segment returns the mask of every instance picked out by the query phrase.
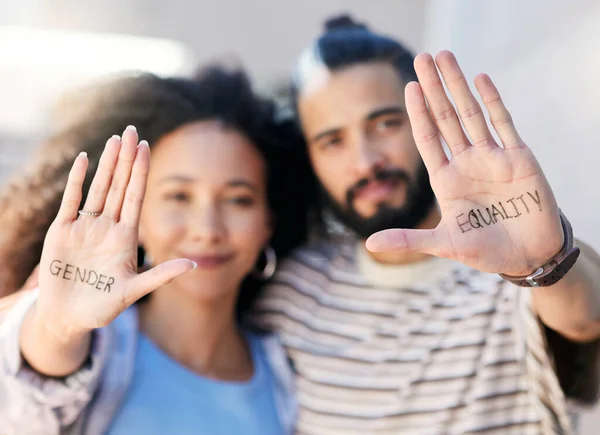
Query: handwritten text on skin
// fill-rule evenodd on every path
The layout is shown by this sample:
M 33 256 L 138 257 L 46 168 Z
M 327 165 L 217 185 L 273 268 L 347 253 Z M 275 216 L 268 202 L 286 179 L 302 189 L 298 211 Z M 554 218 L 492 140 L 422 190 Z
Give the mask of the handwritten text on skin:
M 542 206 L 538 191 L 536 189 L 533 193 L 527 192 L 517 197 L 511 198 L 505 201 L 500 201 L 484 208 L 474 208 L 466 213 L 462 213 L 456 217 L 457 223 L 463 233 L 473 230 L 482 228 L 496 224 L 502 219 L 502 221 L 519 217 L 525 214 L 528 214 L 535 210 L 542 211 Z
M 90 269 L 83 268 L 57 260 L 53 260 L 50 265 L 50 273 L 65 280 L 71 280 L 77 283 L 78 282 L 84 283 L 101 291 L 110 293 L 111 286 L 115 281 L 114 277 L 107 276 Z

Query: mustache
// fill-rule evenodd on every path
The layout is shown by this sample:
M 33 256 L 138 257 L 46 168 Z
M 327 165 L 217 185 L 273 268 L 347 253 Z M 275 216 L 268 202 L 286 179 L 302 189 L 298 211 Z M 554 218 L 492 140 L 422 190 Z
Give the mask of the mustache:
M 347 204 L 351 204 L 360 191 L 374 182 L 389 182 L 387 181 L 398 182 L 403 181 L 410 184 L 411 179 L 409 175 L 405 170 L 398 168 L 380 168 L 375 170 L 371 176 L 363 178 L 358 181 L 347 191 L 346 198 Z

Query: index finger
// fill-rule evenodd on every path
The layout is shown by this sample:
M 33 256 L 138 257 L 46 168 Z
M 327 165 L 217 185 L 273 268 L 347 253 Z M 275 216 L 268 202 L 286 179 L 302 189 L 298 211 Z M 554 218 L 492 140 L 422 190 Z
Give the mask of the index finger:
M 88 164 L 87 153 L 81 152 L 76 158 L 68 177 L 60 208 L 55 221 L 61 223 L 68 223 L 78 218 L 78 211 L 82 198 L 82 188 L 85 178 Z

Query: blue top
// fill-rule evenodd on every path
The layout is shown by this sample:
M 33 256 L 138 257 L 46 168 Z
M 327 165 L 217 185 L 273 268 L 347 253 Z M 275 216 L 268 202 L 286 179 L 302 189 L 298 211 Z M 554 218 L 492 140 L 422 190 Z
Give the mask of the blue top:
M 205 378 L 187 369 L 168 356 L 144 335 L 139 334 L 138 346 L 132 383 L 126 397 L 109 430 L 107 435 L 156 434 L 199 435 L 240 434 L 281 435 L 284 431 L 278 417 L 275 401 L 275 381 L 258 337 L 247 335 L 254 364 L 254 373 L 252 378 L 245 382 L 228 382 Z

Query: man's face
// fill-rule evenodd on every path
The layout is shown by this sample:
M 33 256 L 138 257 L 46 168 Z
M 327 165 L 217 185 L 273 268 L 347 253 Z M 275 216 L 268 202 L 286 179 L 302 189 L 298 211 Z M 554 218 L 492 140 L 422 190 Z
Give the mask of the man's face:
M 321 77 L 319 82 L 307 83 L 298 98 L 298 111 L 308 146 L 309 155 L 315 172 L 321 184 L 327 201 L 333 212 L 347 225 L 364 238 L 379 230 L 393 227 L 414 228 L 430 211 L 435 201 L 426 171 L 413 139 L 412 133 L 404 102 L 404 84 L 393 66 L 387 62 L 374 62 L 351 66 Z

